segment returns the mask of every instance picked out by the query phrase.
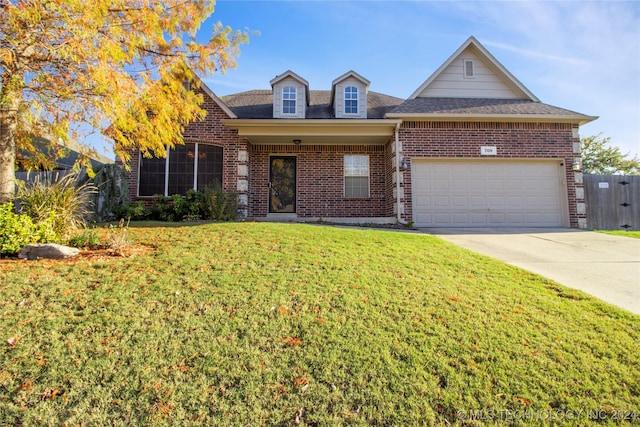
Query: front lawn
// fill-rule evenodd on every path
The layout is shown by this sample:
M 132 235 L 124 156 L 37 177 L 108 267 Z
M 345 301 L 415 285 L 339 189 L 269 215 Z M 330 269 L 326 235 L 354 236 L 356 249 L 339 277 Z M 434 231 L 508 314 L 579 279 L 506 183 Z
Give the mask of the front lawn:
M 229 223 L 131 228 L 130 235 L 148 249 L 130 257 L 87 256 L 68 261 L 0 260 L 0 425 L 181 425 L 285 426 L 300 425 L 482 425 L 486 422 L 585 425 L 597 418 L 605 424 L 619 424 L 610 417 L 633 417 L 640 406 L 640 318 L 546 279 L 459 248 L 437 238 L 422 234 L 287 224 Z
M 635 231 L 613 230 L 593 230 L 595 231 L 606 234 L 622 236 L 640 239 L 640 231 Z

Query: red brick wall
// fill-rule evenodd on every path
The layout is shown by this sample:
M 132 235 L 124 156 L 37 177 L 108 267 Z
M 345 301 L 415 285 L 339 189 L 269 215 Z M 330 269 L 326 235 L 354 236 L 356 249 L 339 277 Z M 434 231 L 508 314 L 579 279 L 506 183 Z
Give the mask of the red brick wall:
M 251 145 L 223 125 L 220 120 L 229 117 L 211 98 L 205 95 L 204 108 L 209 112 L 203 121 L 190 124 L 185 131 L 184 138 L 186 142 L 208 143 L 223 147 L 224 158 L 223 183 L 225 190 L 238 192 L 248 203 L 240 206 L 242 213 L 251 217 L 265 217 L 268 212 L 269 155 L 295 155 L 297 159 L 297 217 L 396 217 L 393 208 L 395 202 L 393 176 L 395 166 L 392 139 L 386 146 L 278 145 Z M 574 125 L 553 123 L 440 122 L 403 122 L 400 131 L 401 157 L 481 158 L 480 147 L 486 145 L 497 147 L 497 155 L 490 158 L 544 158 L 565 159 L 568 207 L 570 227 L 578 227 L 578 219 L 584 219 L 586 215 L 577 213 L 576 188 L 583 185 L 575 183 L 571 160 L 579 155 L 573 153 L 573 144 L 579 143 L 579 138 L 573 138 Z M 344 199 L 343 158 L 345 154 L 368 154 L 370 158 L 370 197 L 365 199 Z M 411 169 L 404 172 L 401 190 L 404 206 L 403 219 L 412 221 Z M 137 198 L 138 153 L 132 153 L 128 181 L 131 199 L 150 201 L 150 198 Z M 239 176 L 238 169 L 239 165 L 247 165 L 249 177 Z M 248 190 L 238 190 L 238 182 L 248 178 Z M 249 151 L 248 160 L 240 160 L 239 151 Z
M 248 150 L 246 142 L 238 136 L 237 131 L 228 130 L 220 120 L 229 118 L 216 102 L 204 93 L 204 101 L 203 108 L 208 112 L 203 121 L 190 123 L 186 128 L 184 134 L 184 141 L 192 143 L 202 143 L 220 146 L 223 150 L 224 163 L 223 168 L 223 187 L 225 191 L 231 191 L 246 195 L 246 191 L 238 192 L 238 167 L 241 163 L 239 159 L 239 151 Z M 131 154 L 130 169 L 127 179 L 130 196 L 132 201 L 141 200 L 151 206 L 151 197 L 137 198 L 138 188 L 138 177 L 139 153 L 135 152 Z M 239 208 L 246 210 L 246 205 Z M 249 162 L 242 162 L 243 165 Z
M 576 202 L 576 187 L 583 184 L 576 184 L 572 167 L 572 159 L 580 154 L 573 154 L 573 144 L 579 142 L 579 138 L 573 138 L 573 125 L 558 123 L 506 123 L 484 122 L 404 122 L 399 130 L 403 157 L 466 158 L 488 158 L 480 155 L 480 146 L 495 146 L 498 154 L 489 158 L 535 158 L 564 159 L 566 176 L 569 219 L 570 227 L 578 227 L 578 219 L 586 216 L 577 213 Z M 411 170 L 404 172 L 405 213 L 404 218 L 408 221 L 412 221 Z
M 249 216 L 262 217 L 267 216 L 269 191 L 268 183 L 269 175 L 269 158 L 273 155 L 295 155 L 297 159 L 297 216 L 302 218 L 309 217 L 333 218 L 338 217 L 381 217 L 386 216 L 385 190 L 386 186 L 385 165 L 385 146 L 364 146 L 356 145 L 348 146 L 302 145 L 256 145 L 251 147 L 250 183 L 250 205 Z M 344 199 L 344 185 L 343 160 L 345 154 L 369 154 L 370 182 L 370 198 Z

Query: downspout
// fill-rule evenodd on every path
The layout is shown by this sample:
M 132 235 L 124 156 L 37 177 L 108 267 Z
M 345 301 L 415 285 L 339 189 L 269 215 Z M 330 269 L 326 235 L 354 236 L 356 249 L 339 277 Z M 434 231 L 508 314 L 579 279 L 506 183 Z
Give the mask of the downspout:
M 396 187 L 396 195 L 397 217 L 397 222 L 401 224 L 407 224 L 402 218 L 401 211 L 401 194 L 400 171 L 400 157 L 399 134 L 399 130 L 401 121 L 396 122 L 395 135 L 395 153 Z

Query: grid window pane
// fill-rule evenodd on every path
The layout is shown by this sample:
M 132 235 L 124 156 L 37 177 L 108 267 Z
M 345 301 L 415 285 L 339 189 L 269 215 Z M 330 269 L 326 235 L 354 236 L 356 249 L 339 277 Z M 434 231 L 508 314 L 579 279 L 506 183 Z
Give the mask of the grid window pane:
M 146 196 L 163 195 L 165 187 L 165 174 L 166 158 L 144 158 L 140 155 L 139 180 L 139 196 Z
M 221 147 L 199 144 L 198 147 L 198 165 L 197 188 L 198 191 L 203 191 L 208 186 L 213 187 L 222 185 L 223 150 Z
M 345 113 L 350 114 L 358 114 L 358 89 L 355 87 L 345 87 Z
M 369 198 L 369 177 L 345 177 L 345 198 Z
M 296 88 L 292 87 L 284 87 L 282 96 L 283 100 L 283 114 L 296 114 Z
M 168 151 L 169 173 L 167 194 L 165 194 L 166 166 L 166 159 L 155 158 L 149 159 L 140 158 L 139 185 L 138 195 L 145 197 L 157 195 L 169 195 L 179 194 L 184 195 L 189 190 L 194 189 L 194 178 L 196 163 L 197 162 L 197 174 L 196 187 L 197 191 L 203 191 L 206 186 L 222 185 L 223 151 L 221 147 L 203 144 L 188 143 L 184 145 L 179 145 Z
M 369 198 L 369 156 L 365 155 L 346 155 L 344 158 L 345 195 L 346 198 Z
M 189 189 L 193 189 L 194 179 L 195 144 L 186 144 L 184 145 L 178 145 L 173 149 L 170 150 L 169 157 L 169 176 L 168 195 L 181 194 L 185 194 Z
M 283 102 L 283 113 L 286 114 L 295 114 L 296 110 L 295 103 L 295 101 L 285 100 Z

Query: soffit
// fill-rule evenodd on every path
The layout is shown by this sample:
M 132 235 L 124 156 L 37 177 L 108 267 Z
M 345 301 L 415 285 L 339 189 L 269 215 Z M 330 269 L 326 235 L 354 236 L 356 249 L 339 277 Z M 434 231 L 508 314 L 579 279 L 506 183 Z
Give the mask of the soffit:
M 293 144 L 295 139 L 299 139 L 303 145 L 344 145 L 355 144 L 378 145 L 387 143 L 394 136 L 394 131 L 399 124 L 400 120 L 372 120 L 368 119 L 358 120 L 316 120 L 304 119 L 246 120 L 230 119 L 222 121 L 228 128 L 238 131 L 239 136 L 254 144 Z

